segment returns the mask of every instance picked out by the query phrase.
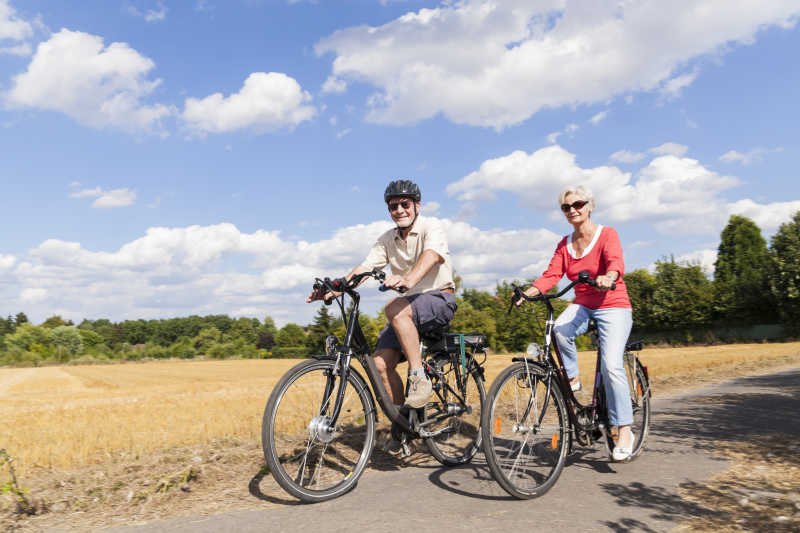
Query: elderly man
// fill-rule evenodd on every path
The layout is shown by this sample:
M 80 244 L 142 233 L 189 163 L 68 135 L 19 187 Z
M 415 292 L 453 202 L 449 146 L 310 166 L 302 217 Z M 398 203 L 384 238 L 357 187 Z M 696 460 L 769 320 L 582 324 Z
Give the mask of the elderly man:
M 453 275 L 445 232 L 437 221 L 420 215 L 421 194 L 418 185 L 408 180 L 399 180 L 390 182 L 383 194 L 389 213 L 396 226 L 379 237 L 362 264 L 354 268 L 347 277 L 374 269 L 382 269 L 389 264 L 392 274 L 385 279 L 384 286 L 404 292 L 403 296 L 396 297 L 386 305 L 387 326 L 379 333 L 374 359 L 384 384 L 394 403 L 399 405 L 403 403 L 403 383 L 395 367 L 406 357 L 409 363 L 408 382 L 408 395 L 404 403 L 413 408 L 424 407 L 432 393 L 431 383 L 424 372 L 420 347 L 420 333 L 448 325 L 456 309 Z M 315 290 L 308 298 L 307 302 L 329 297 Z

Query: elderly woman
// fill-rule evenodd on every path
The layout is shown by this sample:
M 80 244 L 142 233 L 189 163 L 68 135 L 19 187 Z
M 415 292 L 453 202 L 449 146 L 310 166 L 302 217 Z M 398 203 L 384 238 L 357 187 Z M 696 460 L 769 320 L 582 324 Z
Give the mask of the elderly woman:
M 595 206 L 593 194 L 587 187 L 575 186 L 564 190 L 559 196 L 560 207 L 567 220 L 573 227 L 573 231 L 559 242 L 546 272 L 525 291 L 530 297 L 544 293 L 557 284 L 565 273 L 570 280 L 576 280 L 580 271 L 587 270 L 597 282 L 596 288 L 585 284 L 575 285 L 575 299 L 556 320 L 554 332 L 573 391 L 581 390 L 577 360 L 576 337 L 586 332 L 590 318 L 596 319 L 602 356 L 601 368 L 608 405 L 609 423 L 618 427 L 618 441 L 612 455 L 614 460 L 623 461 L 631 455 L 634 439 L 631 426 L 633 420 L 632 406 L 623 359 L 624 350 L 632 325 L 632 309 L 623 279 L 624 267 L 622 249 L 617 232 L 612 227 L 605 227 L 592 221 L 591 214 Z M 615 284 L 616 290 L 609 290 Z

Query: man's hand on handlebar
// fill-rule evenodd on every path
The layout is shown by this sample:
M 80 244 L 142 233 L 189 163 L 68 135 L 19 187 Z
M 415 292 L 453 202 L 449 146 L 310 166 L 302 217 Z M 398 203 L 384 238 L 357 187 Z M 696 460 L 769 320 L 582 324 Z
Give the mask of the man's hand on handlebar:
M 326 303 L 331 301 L 337 295 L 333 292 L 327 291 L 322 287 L 315 287 L 306 299 L 306 303 L 310 303 L 315 301 L 324 300 Z
M 401 276 L 397 275 L 392 275 L 388 277 L 382 282 L 385 287 L 397 290 L 399 292 L 405 292 L 409 290 L 413 285 L 405 278 Z

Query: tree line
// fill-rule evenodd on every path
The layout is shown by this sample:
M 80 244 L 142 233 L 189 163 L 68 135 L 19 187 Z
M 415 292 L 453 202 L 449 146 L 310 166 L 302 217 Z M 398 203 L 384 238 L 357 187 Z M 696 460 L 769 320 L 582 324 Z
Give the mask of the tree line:
M 769 248 L 758 227 L 751 219 L 733 214 L 722 233 L 712 281 L 698 264 L 679 264 L 672 257 L 657 261 L 653 270 L 641 269 L 626 273 L 624 278 L 633 305 L 634 335 L 675 332 L 682 341 L 709 341 L 708 337 L 696 339 L 683 335 L 686 331 L 723 326 L 729 327 L 782 323 L 788 335 L 800 335 L 800 210 L 772 236 Z M 115 359 L 136 360 L 146 358 L 242 357 L 246 358 L 303 357 L 311 352 L 322 353 L 325 339 L 330 334 L 344 336 L 344 324 L 322 304 L 310 325 L 302 326 L 291 322 L 278 329 L 272 318 L 232 318 L 225 315 L 194 316 L 155 320 L 129 320 L 114 322 L 107 319 L 84 320 L 77 325 L 58 316 L 52 316 L 39 325 L 32 324 L 23 312 L 0 320 L 0 364 L 27 365 Z M 492 292 L 460 287 L 458 299 L 458 309 L 451 323 L 451 331 L 485 333 L 491 349 L 498 351 L 520 351 L 532 340 L 541 338 L 545 309 L 539 304 L 507 313 L 512 291 L 510 282 L 500 282 Z M 373 346 L 387 319 L 381 310 L 375 317 L 363 313 L 359 320 L 366 337 Z M 558 299 L 553 303 L 558 313 L 569 303 Z M 587 339 L 579 339 L 579 347 L 588 347 Z M 515 283 L 528 284 L 531 279 Z

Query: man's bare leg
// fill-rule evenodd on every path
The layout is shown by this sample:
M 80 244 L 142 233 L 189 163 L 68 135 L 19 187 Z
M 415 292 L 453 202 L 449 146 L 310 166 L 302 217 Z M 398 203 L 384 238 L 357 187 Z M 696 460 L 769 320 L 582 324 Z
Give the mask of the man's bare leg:
M 397 350 L 391 349 L 382 349 L 375 352 L 373 360 L 382 380 L 384 386 L 392 401 L 396 405 L 402 405 L 404 398 L 404 393 L 403 384 L 400 375 L 396 372 L 396 367 L 401 357 L 401 353 Z
M 400 343 L 404 354 L 405 353 L 409 363 L 409 370 L 413 370 L 422 368 L 422 361 L 419 336 L 416 326 L 413 321 L 413 315 L 410 303 L 404 298 L 397 298 L 389 303 L 385 309 L 387 318 L 391 324 Z

